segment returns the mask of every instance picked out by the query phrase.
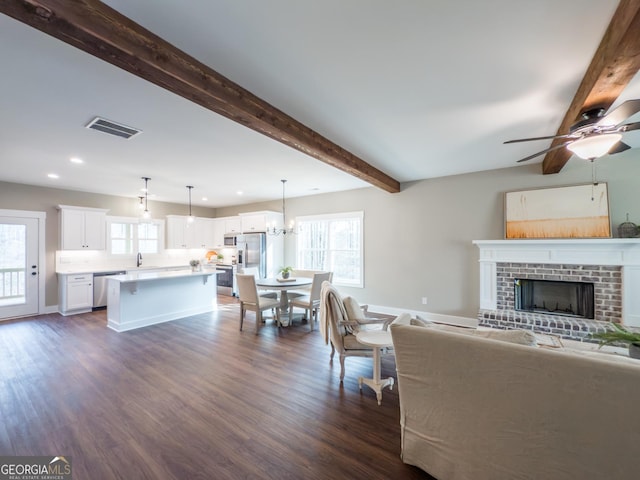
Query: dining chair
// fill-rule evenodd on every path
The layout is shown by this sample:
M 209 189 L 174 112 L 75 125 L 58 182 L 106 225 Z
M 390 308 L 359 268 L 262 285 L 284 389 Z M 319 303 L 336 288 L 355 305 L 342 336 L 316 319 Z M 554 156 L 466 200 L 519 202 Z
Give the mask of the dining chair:
M 254 267 L 243 267 L 238 269 L 238 273 L 243 274 L 248 274 L 253 275 L 255 279 L 260 279 L 258 268 Z M 278 298 L 278 292 L 272 291 L 265 291 L 261 290 L 257 293 L 262 297 L 271 298 Z
M 311 332 L 314 328 L 314 321 L 317 321 L 320 304 L 320 296 L 323 282 L 330 282 L 332 277 L 332 272 L 323 272 L 313 274 L 313 278 L 310 291 L 308 295 L 297 296 L 289 301 L 289 318 L 292 319 L 293 308 L 296 307 L 305 309 L 305 318 L 308 318 Z
M 258 334 L 262 325 L 263 318 L 261 313 L 265 310 L 274 309 L 275 313 L 276 324 L 280 326 L 280 316 L 279 309 L 280 303 L 277 299 L 259 296 L 258 293 L 254 275 L 250 274 L 236 274 L 239 293 L 240 307 L 240 331 L 242 331 L 243 323 L 245 316 L 247 310 L 254 311 L 256 316 L 256 334 Z

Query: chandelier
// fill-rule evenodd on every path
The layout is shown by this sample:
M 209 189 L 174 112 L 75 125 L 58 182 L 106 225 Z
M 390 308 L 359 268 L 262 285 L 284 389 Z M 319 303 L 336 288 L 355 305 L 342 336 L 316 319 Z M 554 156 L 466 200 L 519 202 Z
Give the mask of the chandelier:
M 295 234 L 297 233 L 294 228 L 294 222 L 292 219 L 287 227 L 286 221 L 285 198 L 285 185 L 287 181 L 286 179 L 282 179 L 282 208 L 283 222 L 283 226 L 279 228 L 276 227 L 276 222 L 274 221 L 271 226 L 267 228 L 267 233 L 270 235 L 280 235 Z

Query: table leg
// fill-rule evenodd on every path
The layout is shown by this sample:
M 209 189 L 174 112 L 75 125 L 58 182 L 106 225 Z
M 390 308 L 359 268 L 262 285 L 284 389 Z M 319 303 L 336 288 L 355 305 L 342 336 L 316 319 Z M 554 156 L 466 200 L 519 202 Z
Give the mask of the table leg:
M 380 376 L 381 367 L 380 348 L 373 348 L 373 377 L 372 379 L 361 377 L 358 380 L 360 391 L 362 388 L 362 384 L 364 383 L 375 391 L 377 399 L 378 405 L 381 405 L 382 395 L 382 391 L 387 385 L 391 390 L 395 382 L 393 377 L 388 377 L 387 379 L 381 380 Z
M 375 383 L 378 384 L 380 383 L 380 366 L 381 368 L 380 361 L 381 363 L 380 356 L 380 348 L 374 348 L 373 351 L 373 378 Z
M 289 326 L 291 322 L 291 315 L 289 315 L 289 305 L 287 291 L 285 290 L 281 290 L 280 295 L 280 310 L 281 326 Z M 287 317 L 286 323 L 282 323 L 283 316 Z

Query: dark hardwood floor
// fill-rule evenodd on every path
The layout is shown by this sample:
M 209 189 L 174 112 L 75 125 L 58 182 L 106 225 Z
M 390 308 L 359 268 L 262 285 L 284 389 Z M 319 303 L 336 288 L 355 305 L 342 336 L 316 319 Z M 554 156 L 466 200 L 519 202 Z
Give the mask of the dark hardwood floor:
M 231 297 L 221 297 L 218 311 L 119 334 L 106 328 L 106 311 L 66 317 L 57 314 L 0 322 L 0 455 L 71 455 L 75 480 L 126 479 L 368 479 L 432 479 L 423 471 L 401 463 L 398 391 L 385 389 L 381 407 L 369 387 L 358 390 L 357 377 L 372 375 L 371 359 L 347 358 L 344 386 L 339 385 L 339 359 L 329 364 L 330 347 L 324 345 L 317 330 L 310 333 L 307 324 L 298 322 L 286 329 L 277 329 L 270 320 L 256 337 L 253 312 L 249 312 L 243 333 L 238 330 L 239 305 Z M 382 376 L 395 376 L 395 361 L 392 355 L 383 357 Z

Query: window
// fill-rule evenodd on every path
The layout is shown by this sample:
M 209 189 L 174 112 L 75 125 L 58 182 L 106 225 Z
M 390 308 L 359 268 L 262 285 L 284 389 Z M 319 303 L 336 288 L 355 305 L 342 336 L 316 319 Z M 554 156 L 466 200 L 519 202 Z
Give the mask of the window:
M 297 238 L 297 268 L 301 269 L 333 271 L 333 283 L 342 285 L 363 287 L 363 212 L 351 212 L 338 214 L 297 217 L 296 222 L 300 228 Z
M 162 234 L 164 222 L 161 220 L 155 220 L 149 223 L 138 223 L 138 218 L 118 217 L 108 217 L 108 238 L 109 242 L 108 249 L 111 254 L 118 255 L 131 255 L 139 252 L 144 254 L 159 253 L 164 247 Z

